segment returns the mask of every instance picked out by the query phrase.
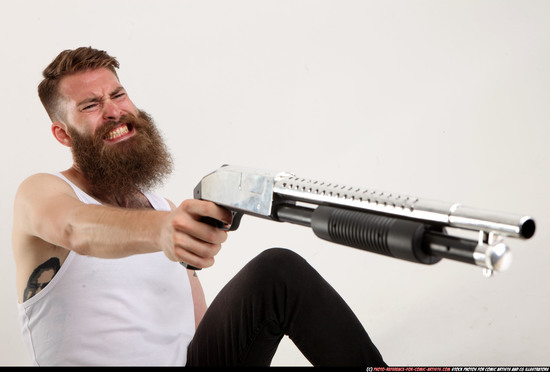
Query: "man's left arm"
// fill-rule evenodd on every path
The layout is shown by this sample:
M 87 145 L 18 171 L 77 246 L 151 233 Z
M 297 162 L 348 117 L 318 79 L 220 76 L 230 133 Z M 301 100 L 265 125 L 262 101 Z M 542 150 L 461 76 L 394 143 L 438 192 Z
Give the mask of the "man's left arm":
M 205 313 L 207 308 L 204 291 L 195 270 L 186 269 L 189 279 L 192 294 L 194 309 L 195 325 L 195 329 L 197 328 Z M 169 199 L 168 201 L 172 209 L 175 209 L 176 207 Z
M 203 289 L 199 279 L 194 270 L 187 270 L 192 293 L 194 307 L 195 325 L 195 329 L 197 328 L 205 313 L 207 309 L 207 306 Z

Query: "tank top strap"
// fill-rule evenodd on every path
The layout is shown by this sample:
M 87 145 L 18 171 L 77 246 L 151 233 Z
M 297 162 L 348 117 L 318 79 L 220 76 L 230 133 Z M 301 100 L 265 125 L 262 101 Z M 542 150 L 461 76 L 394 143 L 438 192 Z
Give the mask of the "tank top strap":
M 94 204 L 101 205 L 101 203 L 86 193 L 73 183 L 67 178 L 62 174 L 59 172 L 57 172 L 52 174 L 62 179 L 70 185 L 79 199 L 81 201 L 86 204 Z
M 69 179 L 59 172 L 54 173 L 54 175 L 62 179 L 69 184 L 81 202 L 88 204 L 94 204 L 101 205 L 101 203 L 86 193 L 73 183 Z M 155 210 L 170 211 L 171 207 L 167 200 L 163 197 L 153 192 L 143 192 Z
M 162 211 L 170 211 L 171 207 L 168 201 L 163 197 L 153 192 L 144 192 L 144 194 L 147 198 L 153 207 L 154 209 Z

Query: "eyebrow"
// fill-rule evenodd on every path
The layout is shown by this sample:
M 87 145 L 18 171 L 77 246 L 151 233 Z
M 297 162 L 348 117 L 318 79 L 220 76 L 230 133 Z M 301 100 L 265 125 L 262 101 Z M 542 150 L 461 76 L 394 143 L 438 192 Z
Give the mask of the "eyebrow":
M 100 102 L 103 98 L 99 96 L 90 96 L 80 101 L 77 105 L 77 107 L 79 107 L 86 104 Z M 125 90 L 123 86 L 118 86 L 108 95 L 111 97 Z

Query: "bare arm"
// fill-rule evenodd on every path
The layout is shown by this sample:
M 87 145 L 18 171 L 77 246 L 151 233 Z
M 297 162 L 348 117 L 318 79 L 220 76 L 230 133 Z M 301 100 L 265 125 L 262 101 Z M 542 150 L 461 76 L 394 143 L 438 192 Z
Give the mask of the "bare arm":
M 72 250 L 80 254 L 109 258 L 123 257 L 135 254 L 163 251 L 170 260 L 177 261 L 184 261 L 196 267 L 210 267 L 214 262 L 214 257 L 227 237 L 227 233 L 199 221 L 202 216 L 209 216 L 230 223 L 230 212 L 224 210 L 211 203 L 192 200 L 185 201 L 171 212 L 161 211 L 128 209 L 95 205 L 87 205 L 79 201 L 70 186 L 56 176 L 45 174 L 31 176 L 24 181 L 17 192 L 14 208 L 13 243 L 14 254 L 19 277 L 26 278 L 39 265 L 51 256 L 53 250 Z
M 191 287 L 192 294 L 194 306 L 195 325 L 195 329 L 197 328 L 205 313 L 207 309 L 207 306 L 204 292 L 198 277 L 195 271 L 187 270 Z
M 194 307 L 195 328 L 196 330 L 203 317 L 208 307 L 206 301 L 204 292 L 200 281 L 196 273 L 196 271 L 187 269 L 187 272 L 191 289 Z M 170 201 L 168 201 L 173 211 L 177 207 Z
M 36 237 L 53 245 L 74 251 L 80 254 L 106 258 L 116 258 L 141 253 L 146 253 L 160 250 L 158 239 L 162 220 L 170 212 L 159 212 L 147 210 L 128 210 L 114 207 L 84 204 L 77 199 L 69 185 L 57 177 L 51 175 L 39 174 L 29 178 L 21 184 L 15 199 L 15 216 L 14 226 L 19 234 Z

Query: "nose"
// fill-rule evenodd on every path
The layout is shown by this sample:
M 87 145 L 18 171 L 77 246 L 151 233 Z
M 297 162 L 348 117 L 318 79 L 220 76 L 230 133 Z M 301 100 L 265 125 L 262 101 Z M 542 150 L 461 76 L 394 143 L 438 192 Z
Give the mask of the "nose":
M 103 115 L 105 120 L 109 120 L 116 121 L 122 116 L 122 111 L 115 102 L 111 101 L 112 100 L 107 100 L 103 105 Z

